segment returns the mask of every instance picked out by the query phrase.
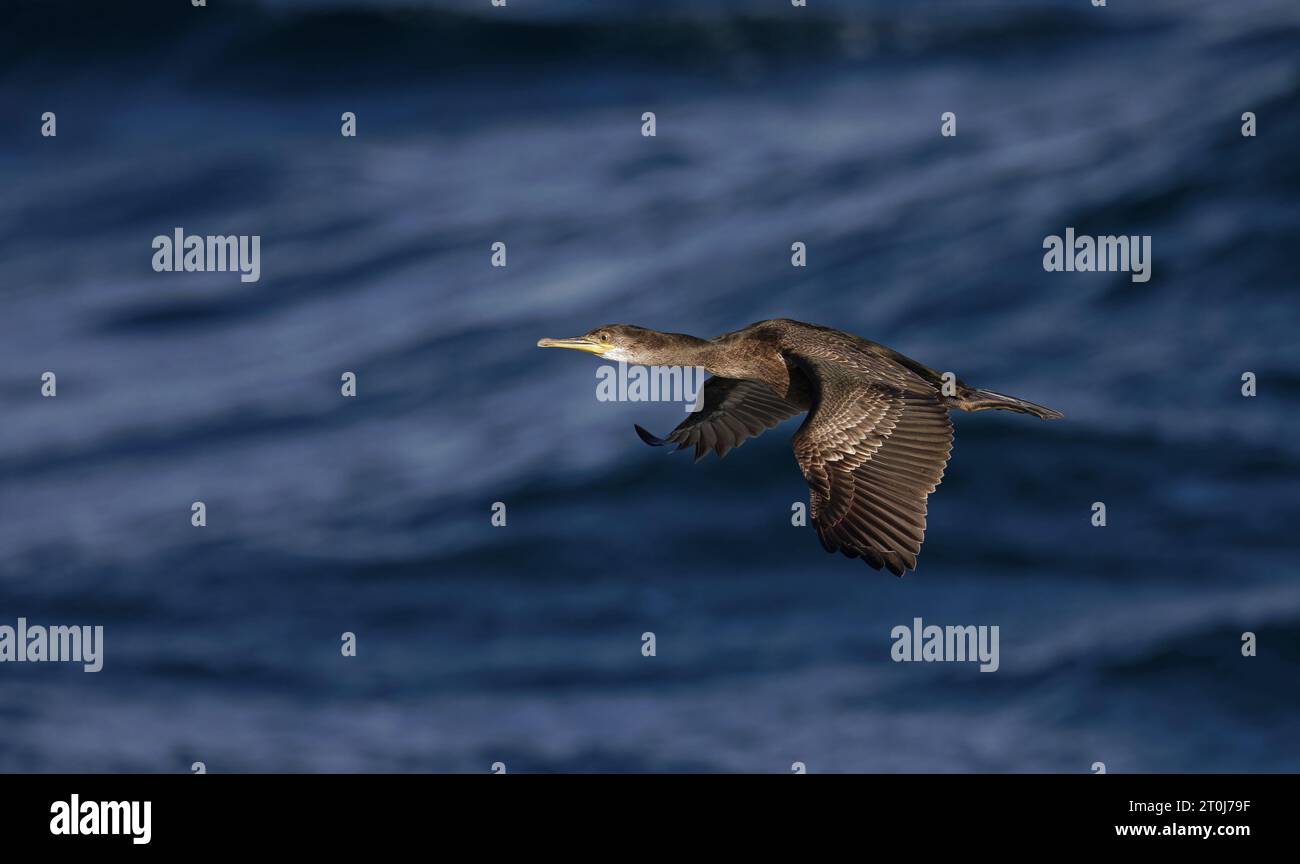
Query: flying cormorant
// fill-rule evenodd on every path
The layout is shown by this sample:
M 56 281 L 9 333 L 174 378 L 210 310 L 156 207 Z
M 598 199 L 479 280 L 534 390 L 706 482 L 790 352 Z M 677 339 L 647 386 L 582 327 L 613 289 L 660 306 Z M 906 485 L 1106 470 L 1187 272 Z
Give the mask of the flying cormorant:
M 679 450 L 693 446 L 697 460 L 712 448 L 720 457 L 746 440 L 803 411 L 810 412 L 793 437 L 793 450 L 811 491 L 811 516 L 825 550 L 861 558 L 876 569 L 887 568 L 898 576 L 915 567 L 926 527 L 927 497 L 940 484 L 951 449 L 952 427 L 948 411 L 1000 409 L 1051 419 L 1063 417 L 1058 411 L 988 390 L 972 388 L 956 378 L 942 374 L 887 347 L 835 329 L 787 319 L 774 318 L 709 340 L 622 324 L 602 326 L 576 339 L 541 339 L 537 345 L 586 351 L 607 359 L 648 366 L 702 367 L 713 376 L 703 385 L 703 406 L 661 440 L 637 425 L 637 434 L 649 445 L 677 444 Z

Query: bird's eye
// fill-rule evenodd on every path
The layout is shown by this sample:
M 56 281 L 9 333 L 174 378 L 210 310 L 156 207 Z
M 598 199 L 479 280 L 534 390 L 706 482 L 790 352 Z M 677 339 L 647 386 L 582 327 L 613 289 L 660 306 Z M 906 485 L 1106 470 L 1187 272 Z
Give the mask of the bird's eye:
M 603 342 L 611 342 L 610 333 L 607 331 L 599 331 L 598 336 L 599 340 Z

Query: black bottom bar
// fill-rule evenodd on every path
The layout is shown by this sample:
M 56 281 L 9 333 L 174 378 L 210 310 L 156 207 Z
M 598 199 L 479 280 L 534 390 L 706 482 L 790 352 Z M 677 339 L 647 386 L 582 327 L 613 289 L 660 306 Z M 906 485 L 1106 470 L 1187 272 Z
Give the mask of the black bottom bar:
M 1278 839 L 1298 786 L 1296 775 L 1033 775 L 707 776 L 651 775 L 590 776 L 268 775 L 32 775 L 0 777 L 0 819 L 7 851 L 26 846 L 69 851 L 155 849 L 192 853 L 284 848 L 337 854 L 349 849 L 468 842 L 494 848 L 522 842 L 535 852 L 563 843 L 563 849 L 598 851 L 609 831 L 640 851 L 657 841 L 670 849 L 692 837 L 725 838 L 732 849 L 752 843 L 851 840 L 866 849 L 891 840 L 913 842 L 996 842 L 1000 847 L 1102 841 L 1182 850 L 1194 842 L 1220 852 L 1260 837 Z

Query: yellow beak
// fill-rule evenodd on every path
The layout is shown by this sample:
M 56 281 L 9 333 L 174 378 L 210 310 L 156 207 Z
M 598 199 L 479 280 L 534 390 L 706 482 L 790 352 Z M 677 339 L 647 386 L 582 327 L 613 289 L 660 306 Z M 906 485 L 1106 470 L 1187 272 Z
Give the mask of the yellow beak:
M 537 342 L 538 347 L 552 347 L 572 349 L 595 354 L 599 356 L 604 354 L 611 346 L 583 337 L 563 339 L 542 338 Z

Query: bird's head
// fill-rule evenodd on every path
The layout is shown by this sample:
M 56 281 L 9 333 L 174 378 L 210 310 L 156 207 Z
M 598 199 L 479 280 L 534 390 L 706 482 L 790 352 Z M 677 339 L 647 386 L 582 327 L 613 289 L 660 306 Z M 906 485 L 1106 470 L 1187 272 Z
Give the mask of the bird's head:
M 565 348 L 592 353 L 605 359 L 643 365 L 692 365 L 692 351 L 707 343 L 697 338 L 680 334 L 670 334 L 626 324 L 610 324 L 593 329 L 581 337 L 560 339 L 544 338 L 538 341 L 538 346 Z

